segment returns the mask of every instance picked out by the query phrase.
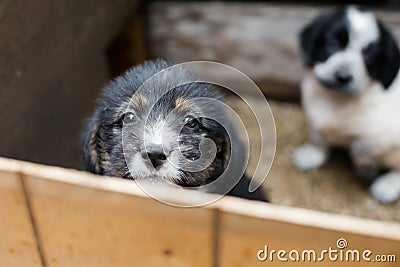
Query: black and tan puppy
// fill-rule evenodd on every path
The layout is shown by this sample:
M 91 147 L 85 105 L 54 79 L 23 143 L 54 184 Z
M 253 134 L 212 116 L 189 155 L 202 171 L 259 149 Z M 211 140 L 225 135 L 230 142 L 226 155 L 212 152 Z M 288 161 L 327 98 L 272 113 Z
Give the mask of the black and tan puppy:
M 192 188 L 205 185 L 219 178 L 224 172 L 228 165 L 233 153 L 242 153 L 239 148 L 231 146 L 231 140 L 226 129 L 219 123 L 228 120 L 226 115 L 215 103 L 223 101 L 222 97 L 212 85 L 202 82 L 196 82 L 196 77 L 182 67 L 176 71 L 162 73 L 172 65 L 162 60 L 147 62 L 140 66 L 134 67 L 108 84 L 98 100 L 97 107 L 93 115 L 89 120 L 82 141 L 82 148 L 86 169 L 97 174 L 130 179 L 150 180 L 154 183 L 163 183 L 167 181 L 180 186 Z M 242 178 L 236 186 L 231 190 L 230 194 L 246 198 L 267 201 L 260 189 L 252 193 L 248 192 L 248 178 Z M 205 156 L 210 149 L 204 149 L 211 140 L 215 145 L 215 153 L 209 157 Z M 202 160 L 207 163 L 205 168 L 198 168 Z M 219 188 L 213 188 L 213 192 L 220 192 Z M 243 164 L 239 162 L 233 162 L 235 166 Z M 162 72 L 157 76 L 153 75 Z

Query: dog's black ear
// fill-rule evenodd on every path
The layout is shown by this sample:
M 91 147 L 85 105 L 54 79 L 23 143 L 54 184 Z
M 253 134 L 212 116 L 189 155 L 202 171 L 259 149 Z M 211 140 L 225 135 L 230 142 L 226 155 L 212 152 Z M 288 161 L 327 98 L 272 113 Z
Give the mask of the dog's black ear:
M 381 35 L 381 60 L 378 64 L 377 71 L 373 77 L 382 83 L 386 90 L 390 86 L 397 75 L 399 71 L 400 65 L 400 51 L 397 43 L 395 39 L 388 29 L 379 22 L 379 26 Z
M 99 135 L 100 123 L 96 114 L 87 122 L 87 127 L 82 137 L 81 142 L 81 149 L 83 157 L 86 170 L 87 170 L 93 173 L 99 174 L 103 174 L 103 170 L 101 166 L 100 145 L 100 133 Z
M 299 35 L 299 41 L 302 60 L 304 67 L 311 68 L 314 64 L 316 60 L 318 49 L 321 49 L 320 45 L 321 43 L 321 36 L 325 26 L 331 17 L 331 15 L 327 14 L 322 14 L 314 19 L 302 29 Z

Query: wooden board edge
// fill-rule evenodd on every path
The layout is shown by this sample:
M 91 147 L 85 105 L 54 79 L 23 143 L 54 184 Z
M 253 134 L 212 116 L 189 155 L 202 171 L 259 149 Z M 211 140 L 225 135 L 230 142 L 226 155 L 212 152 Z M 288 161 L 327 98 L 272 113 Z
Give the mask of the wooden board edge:
M 39 164 L 0 157 L 0 169 L 6 171 L 19 173 L 24 177 L 28 177 L 36 179 L 42 179 L 85 187 L 97 190 L 109 191 L 141 197 L 150 198 L 151 196 L 141 188 L 135 181 L 126 179 L 121 179 L 110 177 L 96 175 L 88 172 L 52 166 L 48 166 Z M 210 203 L 210 199 L 219 198 L 203 192 L 186 190 L 179 187 L 175 188 L 155 187 L 155 189 L 152 188 L 151 192 L 157 195 L 158 198 L 165 200 L 169 203 L 173 203 L 178 206 L 193 206 L 190 204 L 199 203 Z

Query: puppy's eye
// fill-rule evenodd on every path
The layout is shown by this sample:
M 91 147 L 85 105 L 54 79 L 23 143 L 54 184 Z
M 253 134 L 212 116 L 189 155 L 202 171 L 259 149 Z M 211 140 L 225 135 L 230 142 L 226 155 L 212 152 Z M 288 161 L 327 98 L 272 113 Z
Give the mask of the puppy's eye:
M 339 50 L 340 46 L 338 41 L 334 38 L 328 38 L 326 42 L 326 49 L 330 52 L 334 52 L 338 50 Z
M 376 46 L 372 44 L 369 45 L 362 50 L 362 53 L 365 61 L 369 62 L 370 61 L 374 58 L 376 51 Z
M 184 120 L 185 126 L 189 127 L 190 128 L 196 128 L 194 127 L 198 126 L 198 121 L 195 117 L 191 116 L 187 116 Z
M 132 123 L 135 119 L 135 115 L 131 112 L 127 112 L 124 116 L 123 118 L 123 122 L 127 124 Z

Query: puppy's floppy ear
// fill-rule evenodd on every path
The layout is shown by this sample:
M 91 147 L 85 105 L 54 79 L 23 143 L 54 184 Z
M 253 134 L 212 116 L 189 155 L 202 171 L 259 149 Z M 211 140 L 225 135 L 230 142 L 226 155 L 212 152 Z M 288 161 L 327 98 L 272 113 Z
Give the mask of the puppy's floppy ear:
M 100 143 L 99 145 L 100 139 L 99 130 L 101 125 L 96 113 L 89 121 L 87 124 L 87 127 L 82 137 L 81 142 L 81 149 L 84 160 L 85 168 L 89 171 L 93 173 L 99 174 L 103 174 L 103 170 L 101 166 L 101 157 L 99 149 L 100 149 Z
M 380 81 L 386 89 L 391 85 L 397 74 L 399 70 L 400 66 L 400 51 L 396 41 L 391 33 L 379 21 L 379 25 L 381 36 L 381 61 L 378 68 L 377 67 L 377 72 L 374 76 L 374 78 Z
M 304 66 L 309 68 L 312 67 L 316 60 L 317 49 L 321 49 L 320 44 L 320 37 L 323 30 L 327 21 L 329 20 L 331 16 L 326 14 L 322 14 L 313 20 L 307 25 L 302 29 L 299 35 L 299 40 L 300 48 L 302 59 Z

